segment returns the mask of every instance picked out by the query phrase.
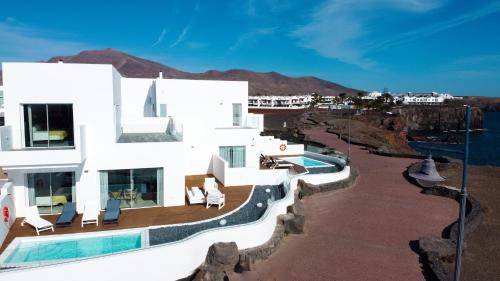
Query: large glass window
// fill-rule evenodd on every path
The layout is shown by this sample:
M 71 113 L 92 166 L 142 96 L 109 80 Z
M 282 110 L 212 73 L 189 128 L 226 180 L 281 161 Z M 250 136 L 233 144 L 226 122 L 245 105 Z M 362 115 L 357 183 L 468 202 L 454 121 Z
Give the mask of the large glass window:
M 121 200 L 121 208 L 132 208 L 147 207 L 163 205 L 163 168 L 150 168 L 146 169 L 136 169 L 100 171 L 101 183 L 101 207 L 105 208 L 108 199 L 112 199 Z
M 220 147 L 219 148 L 219 156 L 228 162 L 230 168 L 245 167 L 246 160 L 245 159 L 246 154 L 245 147 L 246 146 L 222 146 Z
M 75 172 L 58 172 L 56 173 L 35 173 L 27 175 L 28 183 L 28 199 L 30 206 L 37 205 L 40 213 L 50 214 L 55 213 L 59 213 L 62 211 L 63 205 L 69 202 L 75 202 Z
M 240 103 L 233 103 L 233 126 L 241 126 L 242 106 L 242 104 Z
M 26 104 L 24 107 L 24 120 L 25 142 L 25 147 L 47 147 L 70 146 L 74 146 L 73 121 L 73 110 L 71 104 Z

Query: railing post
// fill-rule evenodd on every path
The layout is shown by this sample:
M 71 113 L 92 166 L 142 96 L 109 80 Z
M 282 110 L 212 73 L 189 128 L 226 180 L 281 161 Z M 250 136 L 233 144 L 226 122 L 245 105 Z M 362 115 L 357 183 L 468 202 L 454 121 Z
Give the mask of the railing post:
M 468 104 L 466 107 L 466 125 L 465 138 L 464 151 L 463 162 L 462 185 L 460 195 L 460 201 L 459 224 L 459 230 L 457 240 L 456 254 L 455 261 L 454 281 L 460 281 L 461 265 L 463 248 L 464 234 L 465 213 L 466 209 L 467 195 L 468 197 L 467 188 L 467 170 L 468 166 L 469 144 L 470 117 L 471 108 Z

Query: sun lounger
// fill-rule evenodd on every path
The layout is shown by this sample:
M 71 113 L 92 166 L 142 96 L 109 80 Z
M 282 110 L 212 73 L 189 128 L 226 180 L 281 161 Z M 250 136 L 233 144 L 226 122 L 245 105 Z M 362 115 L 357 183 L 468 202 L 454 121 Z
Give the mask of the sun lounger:
M 206 198 L 206 208 L 208 208 L 212 205 L 217 205 L 219 210 L 225 205 L 225 195 L 219 191 L 213 191 L 213 190 L 209 192 Z
M 97 227 L 98 225 L 98 218 L 100 211 L 97 202 L 90 202 L 85 204 L 81 224 L 82 228 L 84 224 L 96 224 Z
M 117 200 L 111 199 L 107 201 L 107 203 L 103 220 L 103 224 L 116 223 L 118 223 L 121 212 L 120 207 L 121 200 Z
M 218 186 L 215 180 L 215 178 L 205 178 L 204 185 L 203 189 L 204 189 L 205 194 L 207 194 L 211 191 L 218 191 Z
M 35 205 L 28 208 L 26 217 L 24 219 L 21 224 L 22 227 L 26 223 L 34 227 L 37 233 L 38 236 L 41 231 L 49 230 L 50 229 L 53 233 L 54 231 L 53 224 L 46 220 L 40 217 L 39 210 L 38 212 L 38 207 Z
M 189 187 L 186 187 L 186 191 L 190 205 L 195 204 L 204 204 L 206 201 L 205 195 L 203 193 L 199 188 L 200 187 L 192 187 L 190 191 L 188 188 Z
M 64 205 L 62 211 L 62 212 L 57 219 L 56 224 L 56 226 L 70 226 L 73 222 L 77 215 L 76 207 L 76 203 L 74 202 L 70 202 L 65 204 Z

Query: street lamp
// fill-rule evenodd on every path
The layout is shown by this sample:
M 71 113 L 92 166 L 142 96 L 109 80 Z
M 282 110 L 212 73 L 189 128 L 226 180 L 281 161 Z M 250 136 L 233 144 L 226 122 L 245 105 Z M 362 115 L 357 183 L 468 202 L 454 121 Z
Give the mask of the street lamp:
M 466 200 L 468 195 L 467 190 L 467 174 L 469 151 L 469 141 L 470 119 L 470 115 L 471 107 L 468 105 L 466 105 L 466 126 L 463 162 L 462 185 L 460 195 L 460 202 L 459 225 L 459 231 L 457 239 L 457 244 L 455 262 L 454 281 L 459 281 L 460 277 L 461 265 L 463 248 L 464 232 L 464 228 L 466 205 Z
M 464 147 L 463 151 L 448 149 L 432 148 L 436 151 L 452 152 L 458 154 L 463 154 L 463 159 L 462 184 L 460 194 L 459 220 L 459 230 L 457 239 L 457 243 L 455 260 L 454 277 L 454 281 L 459 281 L 460 279 L 462 257 L 464 238 L 464 228 L 466 207 L 466 203 L 468 195 L 467 190 L 467 173 L 468 167 L 469 149 L 470 137 L 469 133 L 470 129 L 470 121 L 471 105 L 465 105 L 466 111 L 466 117 L 465 115 L 466 123 L 465 138 Z

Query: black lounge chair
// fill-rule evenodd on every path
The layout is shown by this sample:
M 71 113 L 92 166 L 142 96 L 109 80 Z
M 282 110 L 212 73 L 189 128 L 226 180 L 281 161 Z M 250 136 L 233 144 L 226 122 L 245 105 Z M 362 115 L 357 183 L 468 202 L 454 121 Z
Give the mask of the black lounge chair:
M 64 204 L 62 212 L 57 219 L 56 224 L 56 226 L 70 226 L 73 222 L 75 219 L 77 215 L 76 207 L 76 203 L 72 202 L 71 202 Z
M 103 220 L 103 224 L 118 223 L 119 219 L 121 213 L 120 206 L 121 201 L 119 200 L 111 199 L 107 201 L 107 203 Z

